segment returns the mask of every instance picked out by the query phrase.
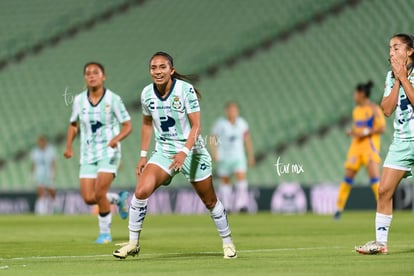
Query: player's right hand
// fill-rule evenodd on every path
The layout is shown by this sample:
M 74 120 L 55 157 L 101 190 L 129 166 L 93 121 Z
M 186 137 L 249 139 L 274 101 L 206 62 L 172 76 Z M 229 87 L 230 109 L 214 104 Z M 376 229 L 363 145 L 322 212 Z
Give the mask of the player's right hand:
M 71 149 L 66 149 L 66 151 L 64 153 L 64 157 L 68 159 L 72 157 L 73 157 L 73 150 Z
M 147 158 L 145 157 L 141 157 L 136 167 L 136 175 L 139 176 L 141 175 L 145 166 L 147 162 Z

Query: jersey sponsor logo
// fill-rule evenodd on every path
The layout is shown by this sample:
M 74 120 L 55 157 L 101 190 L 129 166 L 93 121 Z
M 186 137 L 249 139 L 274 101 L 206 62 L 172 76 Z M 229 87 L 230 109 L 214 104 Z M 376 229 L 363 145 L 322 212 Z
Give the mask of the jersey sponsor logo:
M 165 109 L 171 109 L 171 107 L 170 106 L 158 105 L 160 106 L 155 106 L 155 101 L 150 101 L 147 106 L 149 110 L 153 110 L 158 109 L 156 110 Z
M 99 121 L 90 121 L 90 122 L 92 133 L 96 133 L 97 130 L 103 126 L 103 124 Z
M 191 109 L 194 109 L 199 107 L 199 104 L 198 99 L 192 99 L 194 100 L 190 100 L 189 102 L 191 106 Z
M 160 116 L 161 128 L 163 132 L 168 132 L 170 127 L 171 127 L 175 126 L 175 122 L 174 118 L 173 118 L 169 116 L 162 116 L 161 118 Z

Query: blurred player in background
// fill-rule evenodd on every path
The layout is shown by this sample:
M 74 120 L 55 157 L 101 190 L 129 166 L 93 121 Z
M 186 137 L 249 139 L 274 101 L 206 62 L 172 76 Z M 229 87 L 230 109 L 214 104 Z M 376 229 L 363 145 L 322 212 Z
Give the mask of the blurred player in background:
M 129 115 L 120 97 L 103 86 L 106 78 L 104 68 L 99 62 L 89 62 L 84 67 L 84 77 L 86 82 L 87 90 L 76 96 L 73 103 L 73 108 L 67 133 L 67 141 L 64 156 L 70 159 L 73 155 L 72 143 L 78 131 L 80 122 L 81 139 L 80 144 L 80 191 L 85 203 L 90 205 L 97 204 L 99 208 L 98 220 L 100 233 L 95 242 L 100 244 L 112 242 L 110 230 L 112 219 L 110 204 L 118 204 L 120 215 L 124 220 L 128 215 L 126 201 L 128 196 L 128 192 L 114 193 L 107 193 L 117 172 L 121 157 L 121 148 L 120 141 L 127 137 L 132 130 L 132 126 Z M 121 123 L 123 128 L 118 129 Z
M 365 254 L 384 254 L 388 253 L 388 234 L 392 219 L 393 205 L 393 195 L 400 181 L 405 177 L 411 176 L 414 163 L 414 119 L 413 115 L 414 89 L 414 74 L 413 70 L 414 54 L 414 36 L 407 34 L 397 34 L 392 37 L 389 44 L 389 53 L 391 66 L 392 70 L 387 73 L 383 98 L 381 104 L 381 106 L 386 116 L 390 116 L 395 110 L 394 129 L 394 137 L 386 158 L 384 162 L 379 190 L 379 196 L 375 221 L 376 240 L 354 248 L 358 253 Z
M 254 154 L 248 124 L 243 118 L 239 116 L 239 109 L 237 103 L 233 102 L 228 102 L 225 108 L 226 118 L 222 117 L 217 120 L 213 126 L 211 135 L 215 139 L 210 139 L 210 144 L 213 161 L 217 162 L 217 173 L 220 178 L 220 185 L 219 192 L 224 206 L 227 211 L 233 211 L 246 212 L 248 205 L 248 184 L 246 176 L 247 168 L 247 164 L 254 167 L 255 161 Z M 235 199 L 233 196 L 231 177 L 234 176 L 236 180 L 235 186 L 236 190 Z M 246 151 L 247 153 L 247 161 L 246 158 Z
M 198 98 L 198 91 L 188 82 L 189 78 L 176 72 L 174 66 L 172 57 L 164 52 L 157 52 L 150 58 L 149 69 L 153 82 L 144 88 L 141 95 L 143 117 L 141 133 L 142 137 L 140 158 L 136 170 L 138 181 L 134 195 L 131 201 L 129 223 L 129 242 L 124 244 L 120 249 L 114 251 L 113 255 L 118 258 L 124 258 L 138 254 L 140 250 L 139 240 L 143 222 L 146 216 L 148 199 L 155 190 L 162 185 L 168 185 L 177 173 L 182 172 L 191 184 L 209 211 L 223 242 L 224 258 L 230 259 L 238 257 L 231 237 L 231 233 L 225 210 L 221 202 L 217 199 L 212 182 L 211 169 L 211 158 L 205 147 L 200 133 L 201 129 L 200 122 L 200 110 Z M 153 130 L 155 132 L 156 148 L 149 160 L 147 162 L 147 155 Z M 191 231 L 190 225 L 187 231 Z
M 343 182 L 340 184 L 337 202 L 337 210 L 333 217 L 339 219 L 344 209 L 354 182 L 354 177 L 363 165 L 366 167 L 370 180 L 371 187 L 376 200 L 378 199 L 379 173 L 379 165 L 381 161 L 380 155 L 380 135 L 385 131 L 385 121 L 383 113 L 379 106 L 370 101 L 370 96 L 373 83 L 370 81 L 363 83 L 357 85 L 354 91 L 354 99 L 356 106 L 353 111 L 353 125 L 351 130 L 347 131 L 347 134 L 352 137 L 352 142 L 350 146 L 345 164 L 345 176 Z
M 32 171 L 34 183 L 37 185 L 37 199 L 35 205 L 35 213 L 39 215 L 53 214 L 53 204 L 55 196 L 55 192 L 54 183 L 56 172 L 56 154 L 55 150 L 53 146 L 49 144 L 45 136 L 42 135 L 37 138 L 37 146 L 32 150 L 30 154 L 30 158 L 32 163 Z

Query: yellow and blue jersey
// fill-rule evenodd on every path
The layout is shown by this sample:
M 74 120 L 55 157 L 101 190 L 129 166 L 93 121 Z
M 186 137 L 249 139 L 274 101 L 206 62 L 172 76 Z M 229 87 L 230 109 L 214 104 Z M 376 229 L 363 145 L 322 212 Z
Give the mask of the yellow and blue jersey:
M 381 161 L 379 154 L 380 150 L 380 134 L 376 133 L 360 138 L 354 137 L 348 152 L 348 158 L 345 167 L 355 170 L 359 169 L 361 165 L 366 165 L 371 161 L 378 163 Z M 356 106 L 353 111 L 353 125 L 352 127 L 353 133 L 360 134 L 369 133 L 385 127 L 385 119 L 382 111 L 378 105 L 374 104 L 369 104 L 367 105 Z

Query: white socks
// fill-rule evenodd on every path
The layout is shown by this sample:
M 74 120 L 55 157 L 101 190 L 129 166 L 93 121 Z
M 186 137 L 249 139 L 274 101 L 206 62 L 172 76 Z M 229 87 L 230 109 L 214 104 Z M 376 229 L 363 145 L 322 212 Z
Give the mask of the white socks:
M 142 228 L 142 225 L 146 215 L 147 209 L 147 203 L 148 199 L 140 200 L 142 199 L 137 199 L 134 194 L 132 198 L 129 213 L 129 240 L 132 241 L 138 241 L 139 239 L 139 235 Z
M 113 204 L 117 205 L 118 204 L 120 199 L 119 194 L 115 193 L 110 193 L 110 192 L 106 194 L 106 196 L 108 200 L 111 203 L 109 204 Z
M 376 231 L 376 241 L 382 244 L 387 245 L 389 229 L 392 219 L 392 215 L 385 215 L 380 213 L 376 213 L 375 225 Z
M 35 203 L 35 208 L 34 210 L 36 215 L 46 215 L 53 214 L 53 208 L 54 208 L 53 204 L 54 200 L 51 197 L 47 196 L 42 196 L 37 199 Z
M 248 192 L 248 184 L 246 180 L 244 180 L 236 182 L 236 200 L 235 207 L 237 211 L 240 211 L 240 209 L 244 208 L 247 210 L 249 197 Z
M 107 215 L 103 217 L 100 215 L 98 215 L 98 219 L 99 225 L 100 233 L 105 233 L 109 234 L 112 232 L 110 231 L 112 220 L 112 215 L 113 214 L 109 213 Z
M 232 241 L 231 237 L 231 233 L 226 214 L 223 204 L 222 204 L 218 199 L 214 208 L 210 210 L 210 214 L 215 224 L 219 234 L 223 240 L 223 243 L 231 243 Z
M 233 211 L 233 198 L 232 185 L 230 184 L 225 184 L 221 183 L 219 187 L 219 191 L 220 197 L 224 206 L 225 210 L 230 211 L 228 212 Z

